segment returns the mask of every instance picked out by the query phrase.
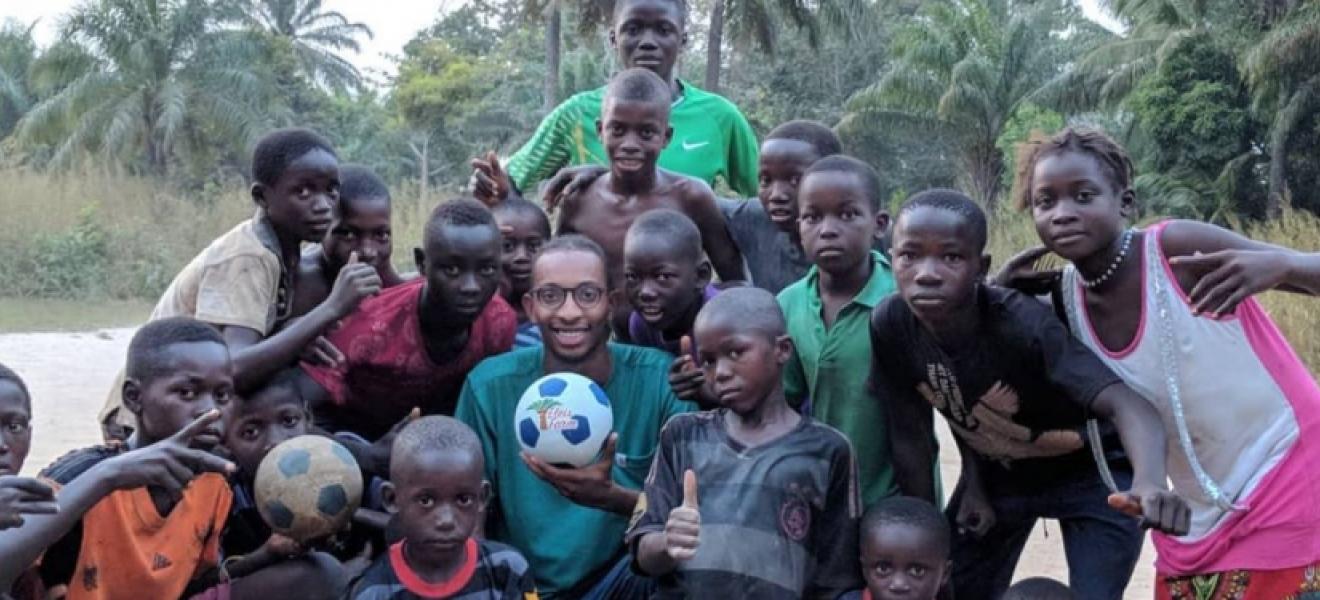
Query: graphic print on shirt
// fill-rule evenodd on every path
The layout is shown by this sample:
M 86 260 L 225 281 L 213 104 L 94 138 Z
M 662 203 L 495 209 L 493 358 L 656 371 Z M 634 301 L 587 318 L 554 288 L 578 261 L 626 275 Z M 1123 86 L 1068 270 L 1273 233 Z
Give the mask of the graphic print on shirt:
M 1083 448 L 1083 439 L 1079 430 L 1055 430 L 1035 431 L 1012 420 L 1020 408 L 1018 392 L 997 380 L 968 410 L 955 374 L 941 363 L 927 363 L 927 381 L 918 383 L 917 390 L 934 408 L 946 416 L 951 429 L 977 453 L 1008 468 L 1013 460 L 1064 455 Z

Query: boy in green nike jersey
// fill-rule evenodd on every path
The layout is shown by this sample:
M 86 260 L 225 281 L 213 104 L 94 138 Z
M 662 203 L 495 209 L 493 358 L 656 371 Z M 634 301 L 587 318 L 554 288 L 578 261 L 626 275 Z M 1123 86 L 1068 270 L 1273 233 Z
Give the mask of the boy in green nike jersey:
M 652 71 L 636 68 L 623 71 L 613 78 L 604 97 L 601 120 L 597 121 L 597 131 L 605 147 L 611 171 L 596 180 L 577 197 L 564 203 L 559 213 L 558 234 L 579 233 L 600 244 L 606 252 L 609 284 L 612 294 L 623 288 L 623 248 L 625 235 L 634 220 L 646 211 L 659 208 L 675 209 L 691 218 L 701 232 L 704 249 L 722 281 L 744 280 L 742 258 L 728 232 L 711 188 L 699 180 L 658 169 L 656 163 L 661 150 L 672 140 L 672 129 L 669 125 L 669 92 L 663 81 Z M 616 319 L 616 333 L 625 333 L 629 305 L 619 297 Z

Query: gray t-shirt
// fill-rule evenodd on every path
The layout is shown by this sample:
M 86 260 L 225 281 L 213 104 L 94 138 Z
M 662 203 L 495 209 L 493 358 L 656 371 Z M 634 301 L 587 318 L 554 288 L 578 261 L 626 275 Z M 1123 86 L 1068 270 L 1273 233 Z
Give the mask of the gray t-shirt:
M 758 199 L 742 200 L 719 198 L 717 202 L 725 218 L 728 231 L 737 245 L 747 265 L 753 285 L 775 294 L 805 276 L 812 265 L 799 245 L 777 227 L 769 218 Z

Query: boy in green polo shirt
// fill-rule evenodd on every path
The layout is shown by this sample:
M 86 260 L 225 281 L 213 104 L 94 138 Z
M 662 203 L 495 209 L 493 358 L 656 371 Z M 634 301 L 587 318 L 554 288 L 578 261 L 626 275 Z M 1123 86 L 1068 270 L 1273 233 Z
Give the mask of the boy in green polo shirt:
M 887 257 L 871 248 L 888 228 L 889 215 L 881 209 L 879 177 L 870 166 L 849 156 L 835 155 L 816 161 L 805 173 L 799 187 L 799 230 L 803 247 L 813 265 L 806 276 L 777 295 L 797 352 L 784 370 L 785 395 L 793 404 L 809 403 L 812 416 L 846 434 L 856 451 L 862 500 L 867 506 L 896 492 L 891 466 L 883 401 L 875 399 L 866 388 L 871 365 L 869 326 L 870 314 L 877 303 L 897 289 Z
M 658 350 L 609 343 L 611 302 L 607 294 L 604 251 L 583 236 L 567 235 L 547 242 L 533 265 L 532 287 L 523 300 L 528 316 L 542 328 L 543 344 L 483 360 L 469 375 L 460 397 L 455 416 L 476 431 L 486 457 L 486 474 L 495 494 L 489 506 L 486 533 L 490 538 L 516 547 L 529 560 L 543 598 L 647 598 L 653 589 L 651 582 L 632 573 L 623 538 L 658 444 L 660 430 L 670 417 L 696 408 L 674 396 L 668 384 L 669 355 Z M 528 386 L 545 374 L 566 371 L 581 374 L 601 384 L 611 401 L 615 431 L 597 463 L 576 469 L 555 467 L 521 452 L 512 417 L 519 399 Z

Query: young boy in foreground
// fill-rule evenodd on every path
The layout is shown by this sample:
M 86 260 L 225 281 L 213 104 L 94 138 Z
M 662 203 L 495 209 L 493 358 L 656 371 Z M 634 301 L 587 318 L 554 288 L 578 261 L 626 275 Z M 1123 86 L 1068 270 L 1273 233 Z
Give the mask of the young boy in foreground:
M 392 202 L 388 186 L 369 168 L 362 165 L 350 164 L 341 166 L 338 205 L 328 231 L 320 243 L 311 247 L 301 255 L 295 282 L 293 317 L 302 316 L 313 309 L 328 297 L 341 269 L 350 262 L 355 253 L 357 262 L 375 269 L 382 288 L 394 287 L 406 281 L 391 264 L 393 233 L 391 223 Z
M 703 245 L 722 281 L 744 280 L 742 259 L 725 226 L 710 187 L 701 181 L 658 169 L 656 163 L 659 154 L 671 140 L 673 130 L 669 125 L 671 91 L 654 72 L 639 67 L 618 73 L 611 81 L 603 101 L 602 117 L 596 126 L 609 158 L 610 172 L 596 180 L 574 199 L 565 201 L 560 209 L 557 234 L 579 233 L 600 244 L 607 254 L 611 290 L 618 290 L 622 283 L 624 240 L 629 227 L 644 212 L 657 208 L 670 208 L 686 214 L 701 229 Z M 626 303 L 619 302 L 615 316 L 616 333 L 620 333 L 628 312 Z
M 860 561 L 867 588 L 860 594 L 851 594 L 846 598 L 866 600 L 935 600 L 949 580 L 951 541 L 950 527 L 943 514 L 932 503 L 916 498 L 897 496 L 884 499 L 866 510 L 861 522 Z
M 784 369 L 785 394 L 795 407 L 810 399 L 810 414 L 816 419 L 843 432 L 855 447 L 863 504 L 871 505 L 894 492 L 889 446 L 885 436 L 886 413 L 884 402 L 871 396 L 865 384 L 873 350 L 866 334 L 872 308 L 896 289 L 887 257 L 871 248 L 887 229 L 889 217 L 881 208 L 879 176 L 869 165 L 848 156 L 831 156 L 816 162 L 806 172 L 800 184 L 798 225 L 804 249 L 814 265 L 806 276 L 777 295 L 795 348 L 794 357 Z
M 68 586 L 68 598 L 180 598 L 196 575 L 218 565 L 220 536 L 230 507 L 230 490 L 223 474 L 233 472 L 233 465 L 209 453 L 222 439 L 224 425 L 219 411 L 233 399 L 233 369 L 224 340 L 213 327 L 189 318 L 171 318 L 151 322 L 138 331 L 130 344 L 123 406 L 137 417 L 140 426 L 124 448 L 99 447 L 71 452 L 46 469 L 41 476 L 59 486 L 60 511 L 54 515 L 30 516 L 22 527 L 0 532 L 0 585 L 8 585 L 16 574 L 41 558 L 40 571 L 46 587 Z
M 474 534 L 490 497 L 491 484 L 484 479 L 485 467 L 480 442 L 469 427 L 450 417 L 430 416 L 411 422 L 395 437 L 389 483 L 385 483 L 384 498 L 404 538 L 394 544 L 353 584 L 348 600 L 416 600 L 438 598 L 487 598 L 509 600 L 536 600 L 537 593 L 527 561 L 516 549 L 496 542 L 477 539 Z
M 893 252 L 900 294 L 885 301 L 874 312 L 871 328 L 875 365 L 870 379 L 891 410 L 889 430 L 897 482 L 905 494 L 936 500 L 930 467 L 935 455 L 932 407 L 946 418 L 962 454 L 962 475 L 948 510 L 958 528 L 953 551 L 953 585 L 959 599 L 998 598 L 1008 587 L 1026 539 L 1039 518 L 1059 519 L 1073 587 L 1086 599 L 1120 599 L 1135 566 L 1143 536 L 1140 524 L 1166 531 L 1187 531 L 1189 511 L 1185 502 L 1165 487 L 1164 431 L 1154 407 L 1131 390 L 1063 326 L 1046 304 L 1016 292 L 983 284 L 990 257 L 984 254 L 987 228 L 984 213 L 970 198 L 953 190 L 932 190 L 913 196 L 901 207 L 895 228 Z M 1107 463 L 1118 489 L 1131 489 L 1112 498 L 1083 437 L 1089 414 L 1113 424 L 1128 456 L 1108 456 Z M 1137 519 L 1111 509 L 1108 500 L 1135 506 Z
M 264 136 L 253 152 L 251 195 L 258 208 L 255 215 L 215 240 L 178 273 L 157 304 L 149 320 L 180 316 L 194 318 L 219 328 L 232 354 L 236 385 L 245 389 L 261 384 L 267 376 L 295 362 L 300 353 L 328 327 L 354 310 L 361 300 L 381 290 L 381 279 L 371 267 L 359 263 L 341 268 L 331 294 L 307 315 L 274 334 L 292 315 L 300 243 L 322 241 L 332 224 L 340 186 L 338 160 L 328 140 L 307 129 L 280 129 Z M 100 415 L 106 439 L 124 440 L 137 425 L 129 412 L 121 410 L 122 378 L 118 379 Z
M 675 416 L 660 433 L 660 444 L 638 508 L 641 513 L 626 538 L 639 569 L 659 579 L 660 597 L 689 598 L 832 599 L 860 585 L 857 570 L 857 526 L 860 510 L 851 446 L 840 432 L 795 412 L 784 399 L 781 371 L 792 355 L 792 346 L 773 296 L 761 289 L 739 288 L 726 291 L 708 302 L 696 319 L 695 332 L 700 361 L 721 408 L 708 412 Z

